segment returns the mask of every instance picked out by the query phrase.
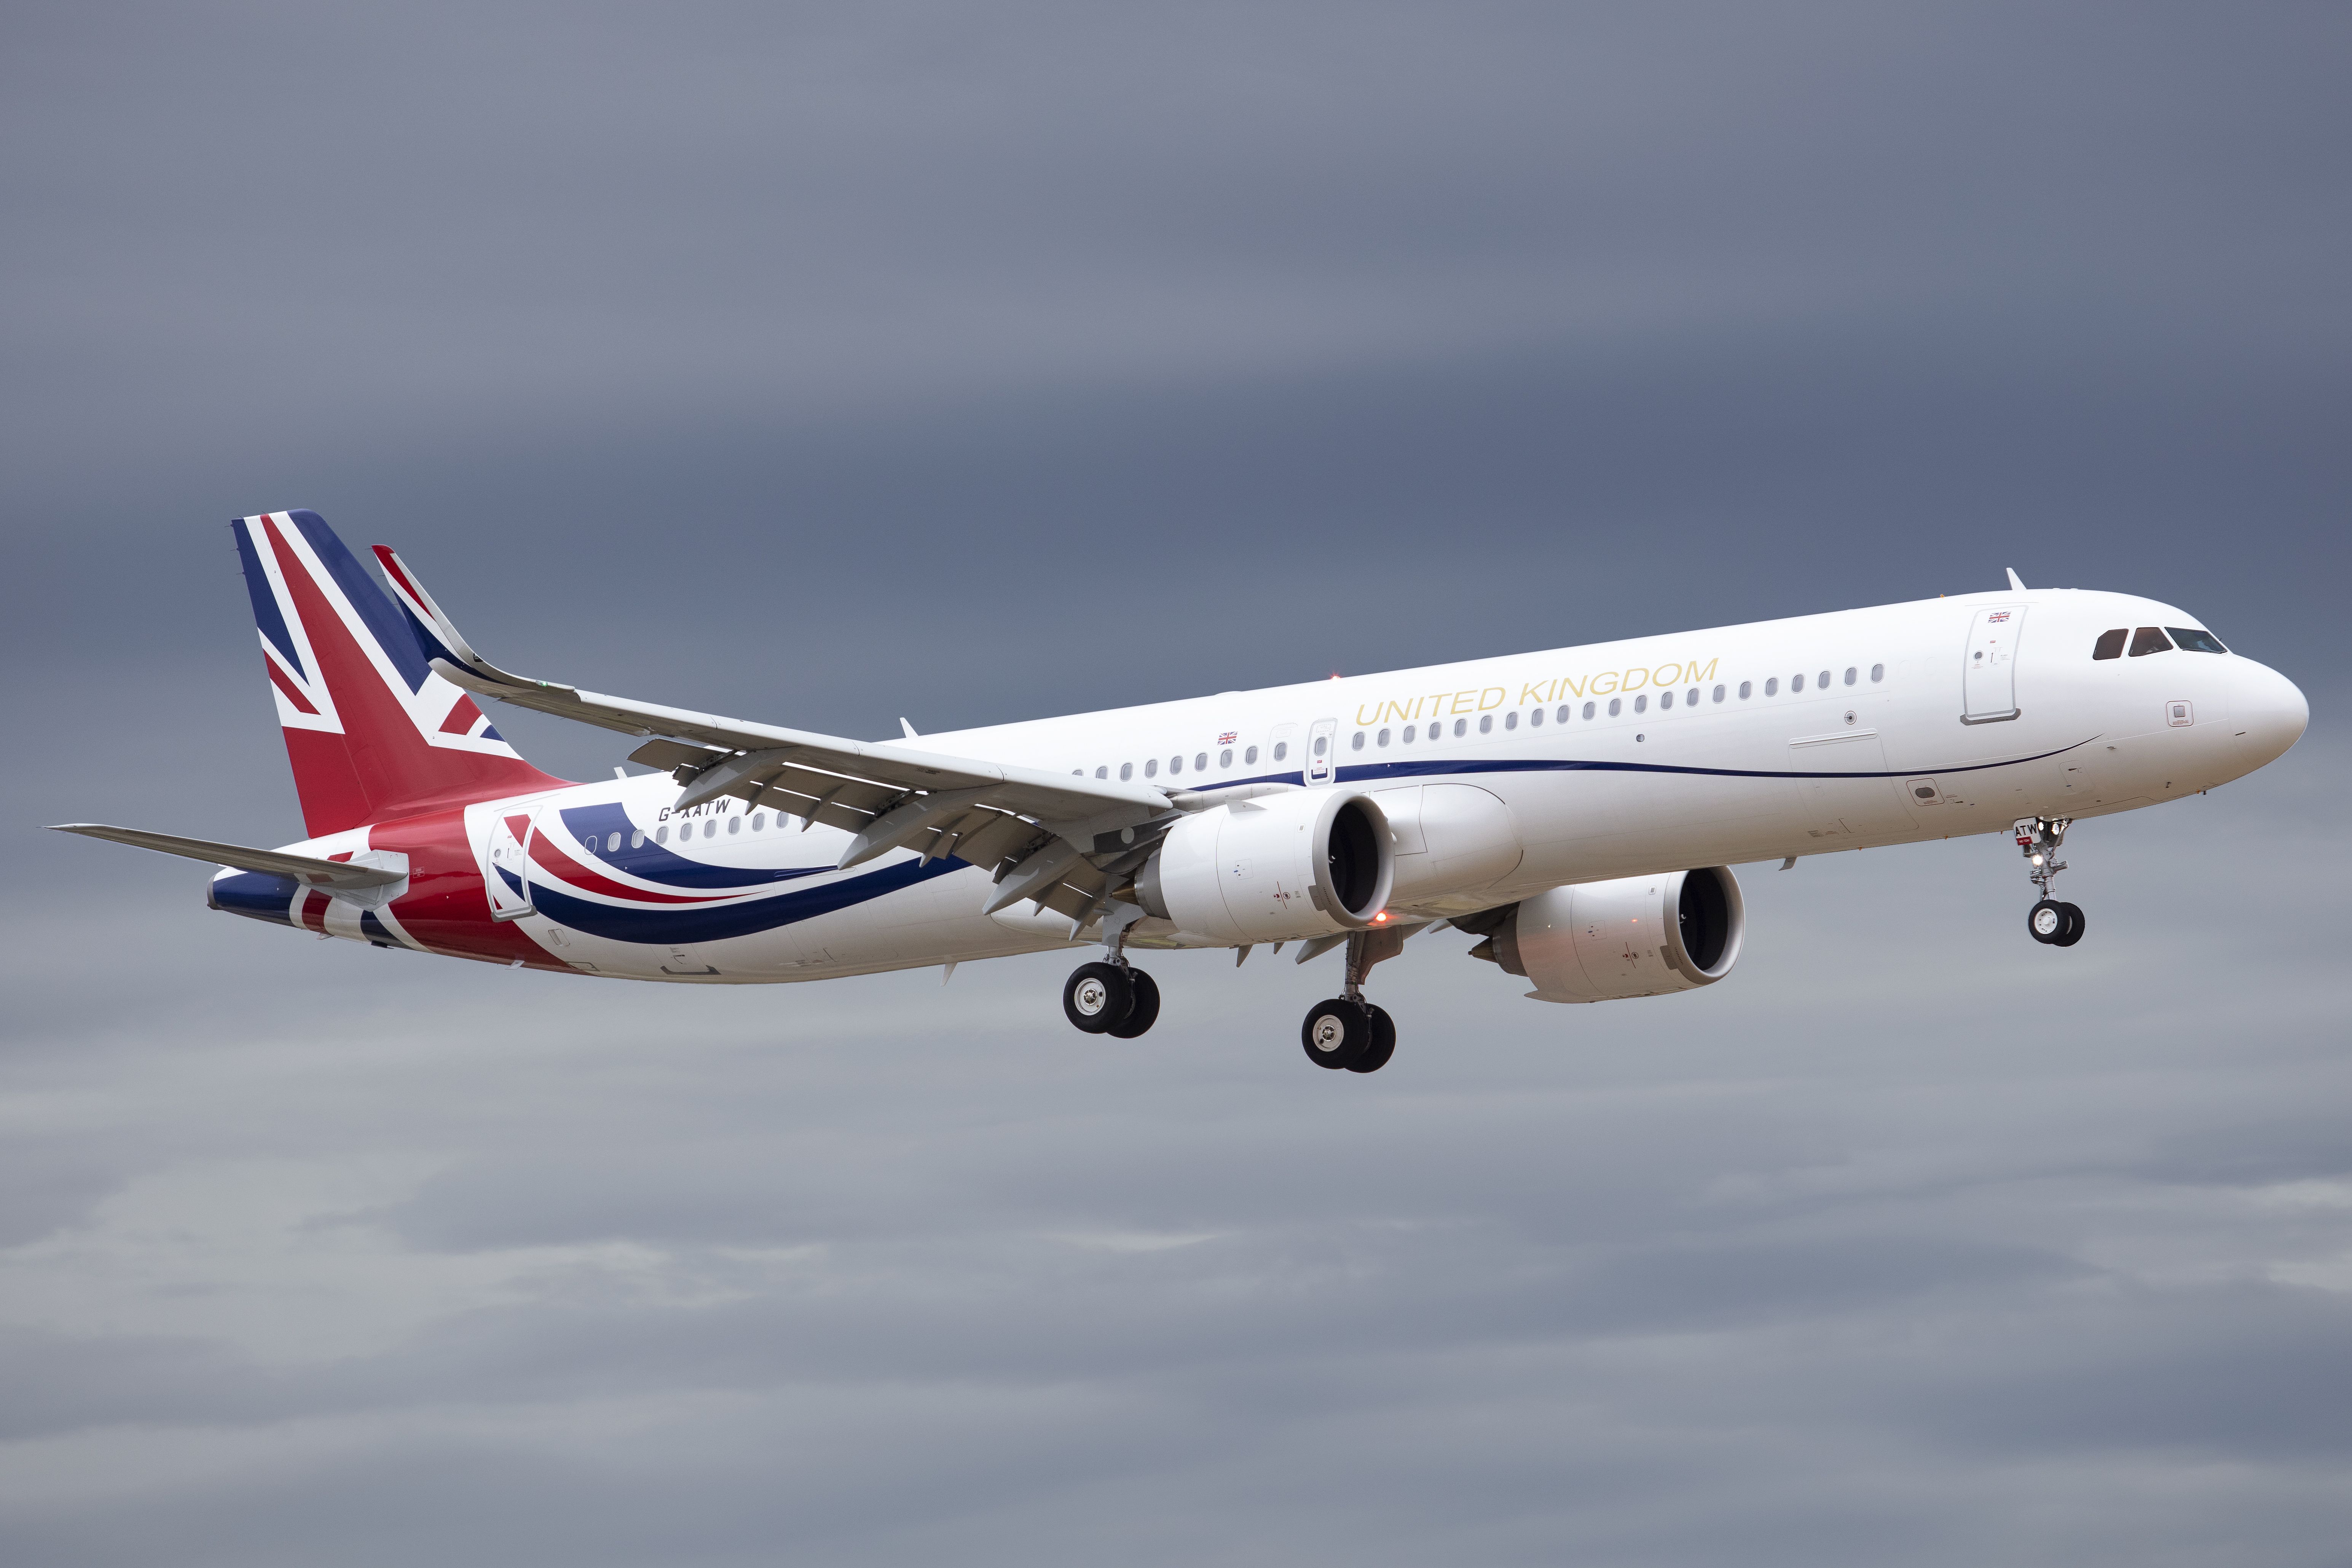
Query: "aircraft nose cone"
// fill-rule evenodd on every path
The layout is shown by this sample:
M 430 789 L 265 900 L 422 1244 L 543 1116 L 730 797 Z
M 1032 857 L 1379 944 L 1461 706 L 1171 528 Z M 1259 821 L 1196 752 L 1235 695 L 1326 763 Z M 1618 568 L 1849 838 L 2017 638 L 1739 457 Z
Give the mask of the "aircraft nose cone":
M 2258 766 L 2284 754 L 2302 737 L 2308 726 L 2309 711 L 2307 700 L 2299 689 L 2281 673 L 2248 660 L 2243 678 L 2232 706 L 2235 729 L 2243 732 L 2243 743 L 2256 755 Z

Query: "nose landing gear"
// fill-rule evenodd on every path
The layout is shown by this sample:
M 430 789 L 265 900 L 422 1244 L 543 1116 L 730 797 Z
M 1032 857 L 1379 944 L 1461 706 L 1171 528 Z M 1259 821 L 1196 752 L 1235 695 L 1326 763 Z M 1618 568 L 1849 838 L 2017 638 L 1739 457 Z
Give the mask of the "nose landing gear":
M 2073 819 L 2031 817 L 2019 819 L 2013 828 L 2014 837 L 2030 866 L 2029 878 L 2042 896 L 2029 911 L 2029 932 L 2037 942 L 2069 948 L 2082 939 L 2085 922 L 2082 909 L 2074 903 L 2057 900 L 2053 897 L 2055 875 L 2068 868 L 2055 857 Z

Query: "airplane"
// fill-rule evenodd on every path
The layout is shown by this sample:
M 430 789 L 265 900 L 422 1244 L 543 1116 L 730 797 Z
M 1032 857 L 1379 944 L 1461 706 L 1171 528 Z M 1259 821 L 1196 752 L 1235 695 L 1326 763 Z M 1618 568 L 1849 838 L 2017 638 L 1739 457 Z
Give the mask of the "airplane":
M 1588 1003 L 1681 993 L 1724 980 L 1739 958 L 1747 920 L 1731 865 L 2006 831 L 2028 862 L 2031 940 L 2065 949 L 2084 938 L 2082 909 L 2054 896 L 2062 846 L 2074 823 L 2198 795 L 2273 762 L 2304 734 L 2309 707 L 2288 678 L 2227 647 L 2185 610 L 2122 593 L 2028 588 L 2012 569 L 2002 590 L 1527 653 L 956 731 L 866 742 L 616 697 L 512 674 L 478 655 L 398 553 L 378 545 L 374 577 L 312 510 L 250 515 L 231 524 L 305 821 L 304 839 L 268 850 L 89 823 L 58 828 L 215 864 L 210 908 L 331 938 L 583 976 L 707 985 L 795 982 L 1098 945 L 1064 984 L 1064 1015 L 1079 1031 L 1132 1040 L 1152 1028 L 1161 995 L 1135 951 L 1298 945 L 1297 963 L 1344 948 L 1344 991 L 1307 1011 L 1300 1043 L 1317 1067 L 1370 1074 L 1392 1058 L 1395 1023 L 1363 994 L 1370 973 L 1414 937 L 1451 928 L 1543 1002 Z M 621 732 L 651 773 L 573 784 L 536 770 L 498 732 L 482 704 L 493 700 Z

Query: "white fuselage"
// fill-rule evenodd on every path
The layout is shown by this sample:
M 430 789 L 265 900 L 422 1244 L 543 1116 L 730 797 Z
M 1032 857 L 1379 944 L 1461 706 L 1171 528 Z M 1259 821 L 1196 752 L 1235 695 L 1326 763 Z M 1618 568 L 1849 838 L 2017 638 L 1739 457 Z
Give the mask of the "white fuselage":
M 2179 650 L 2094 660 L 2094 642 L 2109 629 L 2198 626 L 2179 609 L 2126 595 L 2044 590 L 1953 597 L 1341 679 L 928 736 L 924 742 L 958 755 L 1195 791 L 1255 781 L 1373 792 L 1396 837 L 1398 916 L 1466 915 L 1569 883 L 2005 830 L 2020 817 L 2089 817 L 2189 795 L 2252 772 L 2294 743 L 2307 710 L 2290 681 L 2242 656 Z M 1027 904 L 986 916 L 987 874 L 952 860 L 920 866 L 910 850 L 843 872 L 833 869 L 848 836 L 727 798 L 677 815 L 677 784 L 654 773 L 468 807 L 467 831 L 486 867 L 498 824 L 520 814 L 589 875 L 541 889 L 511 924 L 557 960 L 597 975 L 727 983 L 788 982 L 1071 946 L 1071 921 Z M 1131 935 L 1139 946 L 1194 944 L 1168 922 L 1146 920 Z

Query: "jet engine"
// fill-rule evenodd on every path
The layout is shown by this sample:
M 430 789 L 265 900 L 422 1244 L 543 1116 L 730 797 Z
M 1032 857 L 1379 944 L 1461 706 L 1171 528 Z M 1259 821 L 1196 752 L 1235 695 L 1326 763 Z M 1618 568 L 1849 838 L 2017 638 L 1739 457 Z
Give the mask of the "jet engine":
M 1470 953 L 1535 983 L 1532 999 L 1577 1004 L 1659 994 L 1710 984 L 1729 973 L 1744 938 L 1744 905 L 1736 879 L 1727 867 L 1559 887 L 1501 910 L 1454 921 L 1458 926 L 1486 936 Z
M 1391 828 L 1374 799 L 1355 790 L 1294 790 L 1231 803 L 1187 816 L 1176 824 L 1134 880 L 1144 910 L 1176 925 L 1181 931 L 1221 944 L 1244 944 L 1304 938 L 1368 928 L 1386 906 L 1394 880 L 1395 853 Z

